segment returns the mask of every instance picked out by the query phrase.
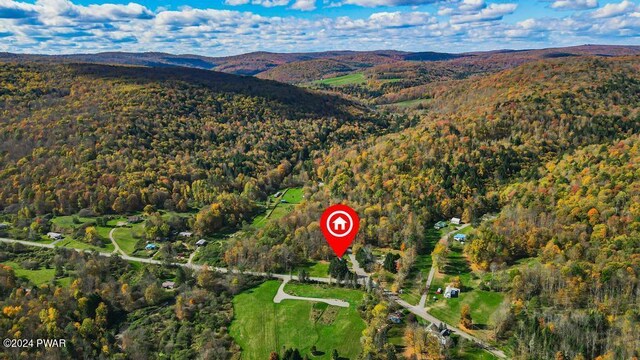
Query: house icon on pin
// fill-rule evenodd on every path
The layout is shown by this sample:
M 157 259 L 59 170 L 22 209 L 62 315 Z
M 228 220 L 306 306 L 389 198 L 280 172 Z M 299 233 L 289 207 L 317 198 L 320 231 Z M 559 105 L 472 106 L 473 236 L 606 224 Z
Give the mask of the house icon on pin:
M 339 231 L 337 230 L 344 231 L 346 230 L 346 227 L 347 221 L 342 218 L 343 217 L 338 217 L 337 219 L 332 222 L 334 230 Z

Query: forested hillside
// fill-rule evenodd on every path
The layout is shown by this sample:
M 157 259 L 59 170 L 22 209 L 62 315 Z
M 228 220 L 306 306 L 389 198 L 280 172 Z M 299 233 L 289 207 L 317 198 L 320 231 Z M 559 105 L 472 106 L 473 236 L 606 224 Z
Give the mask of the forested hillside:
M 534 263 L 550 264 L 510 270 L 490 285 L 510 292 L 514 305 L 502 315 L 495 336 L 500 341 L 511 341 L 515 357 L 527 359 L 551 358 L 555 356 L 630 358 L 639 345 L 627 336 L 638 332 L 638 241 L 636 194 L 637 135 L 640 129 L 640 61 L 638 57 L 614 58 L 568 58 L 539 61 L 478 79 L 439 83 L 427 89 L 430 100 L 427 114 L 412 128 L 347 148 L 334 148 L 314 169 L 325 186 L 308 188 L 312 198 L 291 215 L 233 243 L 224 259 L 231 265 L 281 271 L 309 258 L 329 258 L 330 251 L 323 243 L 316 220 L 327 204 L 344 201 L 357 208 L 362 221 L 357 243 L 402 250 L 398 273 L 407 275 L 418 254 L 430 254 L 426 232 L 437 220 L 460 216 L 464 222 L 477 224 L 483 214 L 500 212 L 496 220 L 482 227 L 466 251 L 474 267 L 496 273 L 514 264 L 517 259 L 540 257 Z
M 363 242 L 378 246 L 422 245 L 425 227 L 441 218 L 459 215 L 468 222 L 501 208 L 499 190 L 512 182 L 539 178 L 539 166 L 546 162 L 587 145 L 605 143 L 637 133 L 640 129 L 640 98 L 639 59 L 634 57 L 614 60 L 590 59 L 564 59 L 534 63 L 478 80 L 468 80 L 440 85 L 432 89 L 430 113 L 416 126 L 398 133 L 377 138 L 348 149 L 334 148 L 322 162 L 317 162 L 316 174 L 326 185 L 318 196 L 325 205 L 333 198 L 358 204 L 365 221 L 360 230 Z M 299 226 L 315 219 L 315 212 L 309 217 L 288 226 Z M 281 235 L 296 233 L 295 229 L 288 228 Z M 270 233 L 268 237 L 271 242 L 280 237 Z M 292 241 L 291 246 L 300 246 L 304 241 Z
M 480 229 L 467 251 L 471 260 L 483 268 L 501 267 L 523 257 L 539 256 L 539 263 L 515 272 L 501 285 L 511 290 L 514 301 L 512 309 L 502 318 L 497 334 L 500 339 L 513 341 L 518 354 L 525 354 L 531 358 L 551 358 L 559 351 L 569 358 L 585 353 L 588 359 L 604 354 L 613 359 L 630 359 L 640 349 L 640 341 L 637 336 L 640 331 L 640 285 L 638 275 L 640 271 L 640 182 L 640 137 L 634 135 L 626 139 L 588 147 L 566 155 L 560 160 L 547 163 L 539 179 L 509 186 L 500 193 L 500 203 L 505 206 L 493 223 Z
M 22 64 L 5 63 L 0 65 L 0 209 L 9 207 L 12 212 L 25 205 L 36 214 L 55 213 L 70 214 L 87 207 L 98 213 L 136 211 L 148 204 L 160 208 L 185 210 L 189 207 L 208 204 L 221 192 L 247 189 L 254 194 L 276 187 L 297 162 L 310 158 L 315 151 L 339 142 L 345 143 L 388 126 L 387 122 L 371 114 L 364 115 L 365 109 L 336 97 L 315 94 L 284 84 L 194 69 L 165 68 L 115 67 L 96 65 L 59 65 L 42 63 Z

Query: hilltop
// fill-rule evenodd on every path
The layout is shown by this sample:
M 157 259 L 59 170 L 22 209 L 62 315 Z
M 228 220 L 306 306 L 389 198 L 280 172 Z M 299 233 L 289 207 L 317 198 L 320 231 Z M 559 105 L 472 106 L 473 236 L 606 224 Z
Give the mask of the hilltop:
M 276 186 L 295 164 L 313 157 L 315 152 L 338 142 L 344 143 L 387 127 L 388 123 L 374 116 L 363 116 L 368 110 L 338 97 L 319 94 L 280 83 L 198 69 L 129 67 L 86 64 L 58 64 L 41 62 L 0 64 L 0 111 L 4 120 L 0 122 L 0 208 L 31 205 L 37 213 L 72 213 L 86 206 L 99 213 L 139 210 L 149 204 L 162 208 L 184 207 L 188 203 L 197 204 L 223 191 L 242 190 L 247 182 L 264 191 Z

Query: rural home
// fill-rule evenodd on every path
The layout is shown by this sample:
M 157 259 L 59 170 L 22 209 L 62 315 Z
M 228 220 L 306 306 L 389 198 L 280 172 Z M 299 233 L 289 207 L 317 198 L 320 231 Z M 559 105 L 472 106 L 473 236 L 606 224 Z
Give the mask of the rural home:
M 128 222 L 133 224 L 134 223 L 138 223 L 143 221 L 142 217 L 138 216 L 129 216 L 128 218 Z
M 459 296 L 460 290 L 460 289 L 451 286 L 447 286 L 445 289 L 444 296 L 446 298 L 456 298 Z
M 438 338 L 441 343 L 447 347 L 453 346 L 452 339 L 450 338 L 451 332 L 447 327 L 446 324 L 440 323 L 440 325 L 435 325 L 437 324 L 433 323 L 427 328 L 431 333 Z
M 50 239 L 56 240 L 60 240 L 64 238 L 64 236 L 62 234 L 54 232 L 48 232 L 47 235 Z
M 446 221 L 439 221 L 434 225 L 434 229 L 439 230 L 443 228 L 447 227 L 447 225 Z
M 466 235 L 464 234 L 457 234 L 454 236 L 454 240 L 464 243 L 466 239 Z
M 0 223 L 0 229 L 5 229 L 9 228 L 9 224 L 4 223 Z
M 182 237 L 190 237 L 194 234 L 192 232 L 188 232 L 184 231 L 182 233 L 181 231 L 178 235 Z
M 461 219 L 456 217 L 453 217 L 450 222 L 455 225 L 460 225 L 461 223 Z
M 171 281 L 166 281 L 162 283 L 162 288 L 167 289 L 173 289 L 175 286 L 175 282 Z
M 205 239 L 201 239 L 196 242 L 196 246 L 202 246 L 206 245 L 207 241 Z
M 151 244 L 147 244 L 145 247 L 146 250 L 156 250 L 158 248 L 156 244 L 150 243 Z

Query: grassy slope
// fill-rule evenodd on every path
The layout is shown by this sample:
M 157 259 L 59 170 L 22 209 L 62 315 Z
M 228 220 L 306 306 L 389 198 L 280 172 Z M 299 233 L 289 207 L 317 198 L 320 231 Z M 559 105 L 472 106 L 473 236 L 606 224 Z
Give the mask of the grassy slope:
M 335 86 L 339 86 L 355 84 L 361 84 L 366 82 L 366 79 L 363 73 L 354 73 L 350 74 L 331 78 L 323 79 L 316 82 L 327 85 Z
M 303 354 L 309 354 L 311 346 L 315 345 L 325 355 L 314 357 L 318 359 L 328 359 L 334 348 L 338 350 L 341 356 L 353 359 L 360 353 L 359 342 L 345 342 L 344 338 L 350 338 L 361 333 L 365 326 L 355 307 L 362 297 L 362 293 L 354 290 L 342 289 L 326 289 L 309 285 L 289 285 L 286 292 L 315 297 L 320 296 L 347 299 L 353 306 L 338 309 L 336 317 L 332 324 L 326 325 L 313 321 L 311 315 L 313 302 L 286 300 L 280 304 L 273 304 L 273 298 L 280 284 L 278 281 L 268 281 L 235 297 L 233 302 L 235 318 L 230 329 L 231 334 L 243 349 L 243 360 L 267 359 L 271 351 L 284 347 L 298 347 Z
M 55 274 L 55 269 L 53 268 L 48 269 L 44 268 L 33 270 L 24 269 L 18 264 L 14 262 L 4 262 L 3 264 L 10 267 L 14 270 L 16 277 L 22 277 L 26 278 L 31 282 L 37 285 L 50 282 L 54 278 Z M 68 284 L 71 278 L 66 277 L 64 278 L 58 279 L 61 285 Z

